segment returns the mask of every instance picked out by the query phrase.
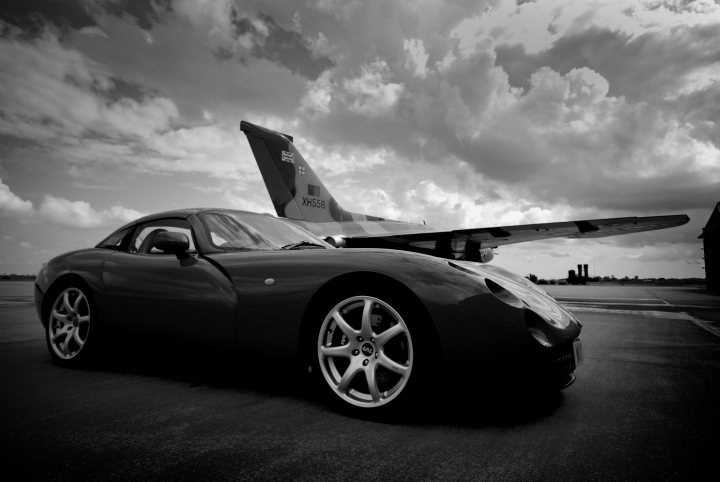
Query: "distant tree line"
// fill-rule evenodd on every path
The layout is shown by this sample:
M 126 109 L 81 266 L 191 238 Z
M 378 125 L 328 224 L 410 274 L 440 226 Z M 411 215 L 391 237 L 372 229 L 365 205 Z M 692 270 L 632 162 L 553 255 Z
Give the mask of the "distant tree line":
M 678 286 L 704 284 L 705 280 L 701 278 L 649 278 L 641 279 L 637 276 L 633 278 L 627 277 L 617 278 L 613 275 L 600 277 L 599 276 L 586 278 L 588 283 L 599 283 L 639 285 L 653 285 Z M 537 285 L 548 285 L 567 284 L 569 279 L 540 279 L 534 274 L 529 274 L 524 277 Z
M 31 281 L 36 278 L 36 274 L 10 274 L 4 273 L 0 276 L 0 280 L 5 281 Z

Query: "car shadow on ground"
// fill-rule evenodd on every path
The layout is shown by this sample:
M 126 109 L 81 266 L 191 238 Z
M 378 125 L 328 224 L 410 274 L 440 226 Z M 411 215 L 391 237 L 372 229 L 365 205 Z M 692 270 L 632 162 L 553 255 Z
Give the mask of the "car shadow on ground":
M 477 384 L 457 391 L 451 387 L 463 386 L 457 381 L 445 381 L 439 390 L 425 391 L 400 409 L 378 414 L 373 410 L 347 410 L 324 392 L 312 378 L 295 365 L 274 365 L 266 361 L 244 360 L 229 352 L 201 350 L 185 346 L 159 346 L 149 343 L 134 346 L 129 357 L 125 347 L 117 345 L 110 346 L 89 365 L 83 366 L 84 370 L 146 376 L 185 383 L 189 386 L 234 391 L 251 391 L 262 396 L 287 398 L 301 401 L 321 415 L 330 411 L 350 418 L 385 424 L 418 426 L 509 427 L 530 424 L 543 420 L 557 410 L 562 405 L 564 397 L 561 391 L 528 386 L 491 383 L 485 385 Z

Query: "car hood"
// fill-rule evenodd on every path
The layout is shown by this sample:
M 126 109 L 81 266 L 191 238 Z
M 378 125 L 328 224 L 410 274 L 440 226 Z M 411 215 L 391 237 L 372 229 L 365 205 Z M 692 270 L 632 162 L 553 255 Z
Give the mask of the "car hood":
M 498 296 L 496 285 L 509 292 L 521 301 L 526 306 L 556 326 L 563 327 L 573 324 L 581 326 L 575 316 L 559 304 L 553 297 L 530 281 L 518 275 L 499 267 L 480 263 L 465 261 L 449 261 L 450 265 L 482 278 L 489 290 Z

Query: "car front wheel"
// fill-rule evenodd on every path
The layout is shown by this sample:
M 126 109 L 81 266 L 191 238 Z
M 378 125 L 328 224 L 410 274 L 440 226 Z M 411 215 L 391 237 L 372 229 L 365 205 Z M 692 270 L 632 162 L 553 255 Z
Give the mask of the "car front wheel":
M 60 365 L 73 365 L 87 358 L 89 338 L 93 329 L 93 312 L 87 288 L 78 286 L 69 286 L 59 291 L 47 315 L 46 341 L 53 360 Z
M 323 379 L 332 392 L 343 401 L 352 406 L 371 409 L 390 405 L 405 393 L 413 371 L 415 359 L 410 329 L 402 315 L 401 305 L 394 307 L 388 302 L 374 296 L 352 296 L 342 300 L 328 311 L 321 325 L 317 339 L 317 359 Z

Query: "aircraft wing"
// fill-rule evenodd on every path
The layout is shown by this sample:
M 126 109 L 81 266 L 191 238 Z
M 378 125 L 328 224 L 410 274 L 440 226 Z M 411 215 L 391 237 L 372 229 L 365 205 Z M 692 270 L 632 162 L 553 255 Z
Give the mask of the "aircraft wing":
M 381 233 L 362 229 L 364 223 L 355 223 L 355 229 L 342 229 L 343 233 L 334 233 L 343 237 L 347 247 L 379 247 L 423 251 L 446 251 L 450 249 L 455 253 L 463 253 L 467 246 L 485 249 L 515 243 L 554 238 L 597 238 L 669 228 L 686 224 L 689 220 L 688 215 L 666 215 L 664 216 L 613 218 L 479 228 L 441 231 L 437 230 L 426 230 L 419 226 L 412 229 L 406 225 L 396 231 L 389 224 L 386 231 Z M 340 227 L 347 223 L 327 223 Z M 330 234 L 331 229 L 326 229 L 324 234 Z M 376 225 L 368 223 L 369 227 Z
M 450 258 L 463 257 L 470 260 L 489 260 L 492 256 L 492 248 L 514 243 L 553 238 L 597 238 L 673 227 L 687 223 L 690 219 L 685 215 L 676 215 L 645 217 L 631 217 L 453 230 L 436 230 L 423 225 L 394 221 L 375 216 L 351 212 L 342 208 L 294 145 L 292 136 L 242 121 L 240 128 L 246 135 L 278 216 L 286 218 L 339 245 L 350 247 L 376 247 L 414 251 Z

